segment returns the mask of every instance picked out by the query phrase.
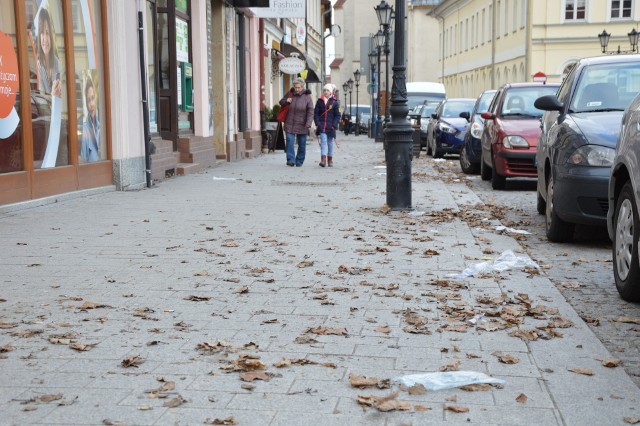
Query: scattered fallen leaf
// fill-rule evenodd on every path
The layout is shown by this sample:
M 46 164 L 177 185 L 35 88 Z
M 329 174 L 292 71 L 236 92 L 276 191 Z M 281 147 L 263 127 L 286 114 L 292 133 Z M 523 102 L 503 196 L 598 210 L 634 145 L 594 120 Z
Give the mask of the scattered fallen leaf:
M 508 364 L 515 364 L 519 363 L 519 359 L 516 357 L 512 355 L 499 352 L 493 352 L 492 355 L 496 356 L 501 363 Z
M 628 424 L 635 424 L 640 423 L 640 418 L 624 417 L 624 422 Z
M 199 301 L 208 301 L 213 297 L 205 296 L 200 296 L 190 295 L 186 297 L 185 296 L 184 300 L 194 301 L 198 302 Z
M 421 384 L 416 384 L 407 389 L 407 392 L 411 395 L 422 395 L 426 394 L 426 388 Z
M 6 346 L 0 346 L 0 353 L 4 353 L 9 352 L 15 350 L 15 347 L 8 345 L 4 345 Z
M 459 389 L 466 391 L 472 392 L 473 391 L 486 391 L 490 390 L 491 386 L 491 385 L 485 383 L 483 384 L 475 384 L 460 386 Z
M 591 376 L 594 375 L 593 371 L 588 369 L 582 368 L 572 368 L 567 370 L 575 373 L 578 374 Z
M 469 412 L 469 408 L 464 406 L 457 406 L 449 405 L 445 404 L 444 409 L 450 411 L 457 413 L 465 413 Z
M 624 316 L 622 316 L 617 318 L 613 321 L 624 323 L 629 323 L 636 324 L 640 325 L 640 318 L 634 317 Z
M 0 329 L 6 329 L 13 328 L 17 327 L 18 324 L 16 323 L 0 322 Z
M 240 376 L 240 380 L 248 382 L 252 382 L 256 380 L 261 380 L 268 381 L 270 380 L 272 376 L 268 372 L 264 371 L 251 371 L 249 372 L 241 373 Z
M 231 416 L 225 419 L 214 418 L 216 419 L 207 418 L 204 424 L 209 425 L 237 425 L 238 423 L 234 417 Z
M 397 400 L 398 392 L 382 397 L 378 397 L 373 395 L 365 396 L 357 396 L 357 400 L 359 404 L 372 407 L 384 412 L 399 410 L 410 410 L 412 406 L 408 403 L 404 401 Z
M 260 361 L 259 356 L 255 355 L 247 354 L 240 354 L 237 360 L 230 361 L 228 365 L 224 367 L 220 367 L 224 370 L 231 371 L 239 371 L 243 372 L 259 370 L 265 370 L 267 365 Z
M 608 359 L 600 360 L 602 365 L 606 367 L 611 368 L 616 367 L 622 363 L 623 362 L 619 359 L 615 358 L 606 358 Z
M 384 333 L 387 334 L 391 332 L 391 330 L 389 326 L 385 325 L 386 326 L 380 326 L 375 329 L 376 332 Z
M 180 406 L 188 401 L 183 398 L 183 397 L 179 395 L 175 397 L 164 402 L 163 406 L 166 407 L 171 408 L 175 408 Z
M 314 327 L 316 328 L 311 328 L 307 331 L 309 332 L 320 335 L 335 335 L 348 336 L 348 334 L 346 328 L 332 328 Z
M 312 261 L 302 261 L 295 265 L 299 268 L 303 268 L 310 267 L 314 265 L 314 262 Z
M 522 393 L 518 395 L 515 400 L 519 403 L 525 403 L 527 400 L 528 399 L 526 395 Z
M 242 286 L 234 291 L 233 293 L 241 294 L 245 294 L 249 292 L 249 288 L 246 286 Z
M 96 345 L 92 344 L 72 343 L 69 346 L 70 348 L 75 350 L 78 351 L 88 351 L 94 347 Z
M 458 371 L 460 366 L 461 361 L 460 360 L 456 360 L 455 362 L 441 366 L 439 369 L 440 372 L 454 371 Z
M 134 367 L 138 368 L 137 367 L 143 363 L 144 363 L 144 359 L 139 356 L 133 356 L 125 358 L 121 363 L 121 366 L 125 368 Z
M 417 405 L 413 408 L 417 411 L 427 411 L 432 409 L 429 407 L 424 406 L 420 405 Z

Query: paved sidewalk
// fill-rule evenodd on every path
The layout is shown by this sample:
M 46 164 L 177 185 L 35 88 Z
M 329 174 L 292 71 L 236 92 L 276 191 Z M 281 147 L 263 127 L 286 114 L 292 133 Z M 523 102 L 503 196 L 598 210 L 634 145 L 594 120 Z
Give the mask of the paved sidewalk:
M 496 272 L 455 282 L 446 276 L 510 250 L 520 251 L 517 236 L 494 231 L 501 213 L 475 205 L 481 200 L 462 182 L 443 182 L 427 160 L 414 161 L 413 194 L 414 212 L 387 212 L 384 208 L 386 182 L 381 146 L 362 136 L 341 138 L 333 169 L 318 167 L 319 151 L 312 142 L 304 168 L 286 168 L 283 152 L 214 168 L 200 174 L 168 180 L 153 189 L 136 192 L 108 192 L 29 209 L 0 212 L 0 424 L 128 424 L 348 425 L 455 424 L 615 425 L 640 418 L 640 391 L 620 367 L 608 368 L 600 363 L 611 356 L 543 273 L 533 269 Z M 507 382 L 502 386 L 426 391 L 406 388 L 386 379 L 441 370 L 478 371 Z M 378 386 L 357 389 L 350 384 L 350 375 L 367 376 Z M 390 396 L 386 402 L 372 398 L 356 399 L 371 396 Z

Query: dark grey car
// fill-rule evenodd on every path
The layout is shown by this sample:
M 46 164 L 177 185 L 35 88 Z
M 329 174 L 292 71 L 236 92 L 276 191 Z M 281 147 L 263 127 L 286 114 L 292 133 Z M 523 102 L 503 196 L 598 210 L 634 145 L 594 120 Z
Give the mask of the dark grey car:
M 633 302 L 640 302 L 640 260 L 639 252 L 640 220 L 639 216 L 640 202 L 640 95 L 638 95 L 624 113 L 609 182 L 609 210 L 607 220 L 609 235 L 612 239 L 613 265 L 614 276 L 617 289 L 623 299 Z
M 605 226 L 608 207 L 608 183 L 623 112 L 638 92 L 638 82 L 640 78 L 640 55 L 616 55 L 581 59 L 564 80 L 556 95 L 549 95 L 536 99 L 535 107 L 546 111 L 542 118 L 542 131 L 537 147 L 536 159 L 538 179 L 537 190 L 537 211 L 546 215 L 546 236 L 551 241 L 566 241 L 572 239 L 575 223 Z

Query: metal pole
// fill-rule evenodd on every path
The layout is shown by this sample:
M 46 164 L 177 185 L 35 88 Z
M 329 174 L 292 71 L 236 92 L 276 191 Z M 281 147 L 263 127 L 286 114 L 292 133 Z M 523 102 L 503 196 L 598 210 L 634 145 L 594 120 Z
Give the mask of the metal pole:
M 371 138 L 375 138 L 376 132 L 376 126 L 375 128 L 376 123 L 374 119 L 374 113 L 376 109 L 376 100 L 375 96 L 376 82 L 376 72 L 375 65 L 373 65 L 371 71 L 372 71 L 371 80 L 371 111 L 369 121 L 369 129 L 370 127 L 369 136 Z
M 389 46 L 389 42 L 390 32 L 387 26 L 384 31 L 385 31 L 385 45 L 384 49 L 385 57 L 385 95 L 385 119 L 384 121 L 386 126 L 390 120 L 390 104 L 391 94 L 389 90 L 389 55 L 390 51 Z
M 378 71 L 377 86 L 377 99 L 376 122 L 376 142 L 383 142 L 384 138 L 383 131 L 381 109 L 381 49 L 379 46 L 377 49 L 377 67 Z
M 387 186 L 386 191 L 387 205 L 393 210 L 408 210 L 412 208 L 411 197 L 411 184 L 412 138 L 413 130 L 407 118 L 408 113 L 406 83 L 405 44 L 405 0 L 395 0 L 395 31 L 392 100 L 391 109 L 391 119 L 385 130 L 385 139 L 387 167 Z
M 358 136 L 360 131 L 359 122 L 359 81 L 356 81 L 356 127 L 355 136 Z
M 141 85 L 142 97 L 143 119 L 145 159 L 145 167 L 146 185 L 148 189 L 152 186 L 151 174 L 150 139 L 149 112 L 147 94 L 147 85 L 146 66 L 144 56 L 145 49 L 144 36 L 143 13 L 139 10 L 138 15 L 139 47 L 140 51 L 139 55 L 140 59 Z

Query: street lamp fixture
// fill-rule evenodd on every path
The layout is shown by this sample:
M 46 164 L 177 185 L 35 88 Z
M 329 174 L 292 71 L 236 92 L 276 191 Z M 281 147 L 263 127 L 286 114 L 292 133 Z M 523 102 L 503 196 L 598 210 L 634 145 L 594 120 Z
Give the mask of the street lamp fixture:
M 358 68 L 354 73 L 353 72 L 356 86 L 356 125 L 355 136 L 359 135 L 360 126 L 359 128 L 359 83 L 361 75 L 360 71 Z
M 380 26 L 389 26 L 391 22 L 393 7 L 384 0 L 382 0 L 380 4 L 374 7 Z
M 376 12 L 380 26 L 382 29 L 384 36 L 385 69 L 385 125 L 390 120 L 389 111 L 389 73 L 388 59 L 390 51 L 389 47 L 390 29 L 393 19 L 394 21 L 395 16 L 393 7 L 384 0 L 381 0 L 380 4 L 373 8 Z M 396 10 L 397 8 L 397 0 L 396 1 Z
M 377 102 L 376 95 L 376 68 L 378 57 L 377 49 L 374 49 L 368 54 L 371 72 L 371 113 L 369 116 L 369 122 L 370 128 L 369 137 L 375 137 L 376 131 L 376 123 L 374 119 L 373 120 L 376 109 Z
M 621 50 L 620 46 L 618 44 L 618 49 L 615 51 L 607 51 L 607 46 L 608 46 L 611 35 L 605 31 L 604 29 L 602 33 L 598 34 L 599 41 L 602 49 L 602 54 L 621 54 L 636 53 L 638 49 L 638 44 L 640 33 L 634 27 L 627 35 L 631 46 L 631 50 L 625 51 Z
M 350 77 L 348 81 L 347 79 L 347 83 L 349 91 L 349 114 L 351 118 L 352 116 L 352 97 L 353 81 Z

